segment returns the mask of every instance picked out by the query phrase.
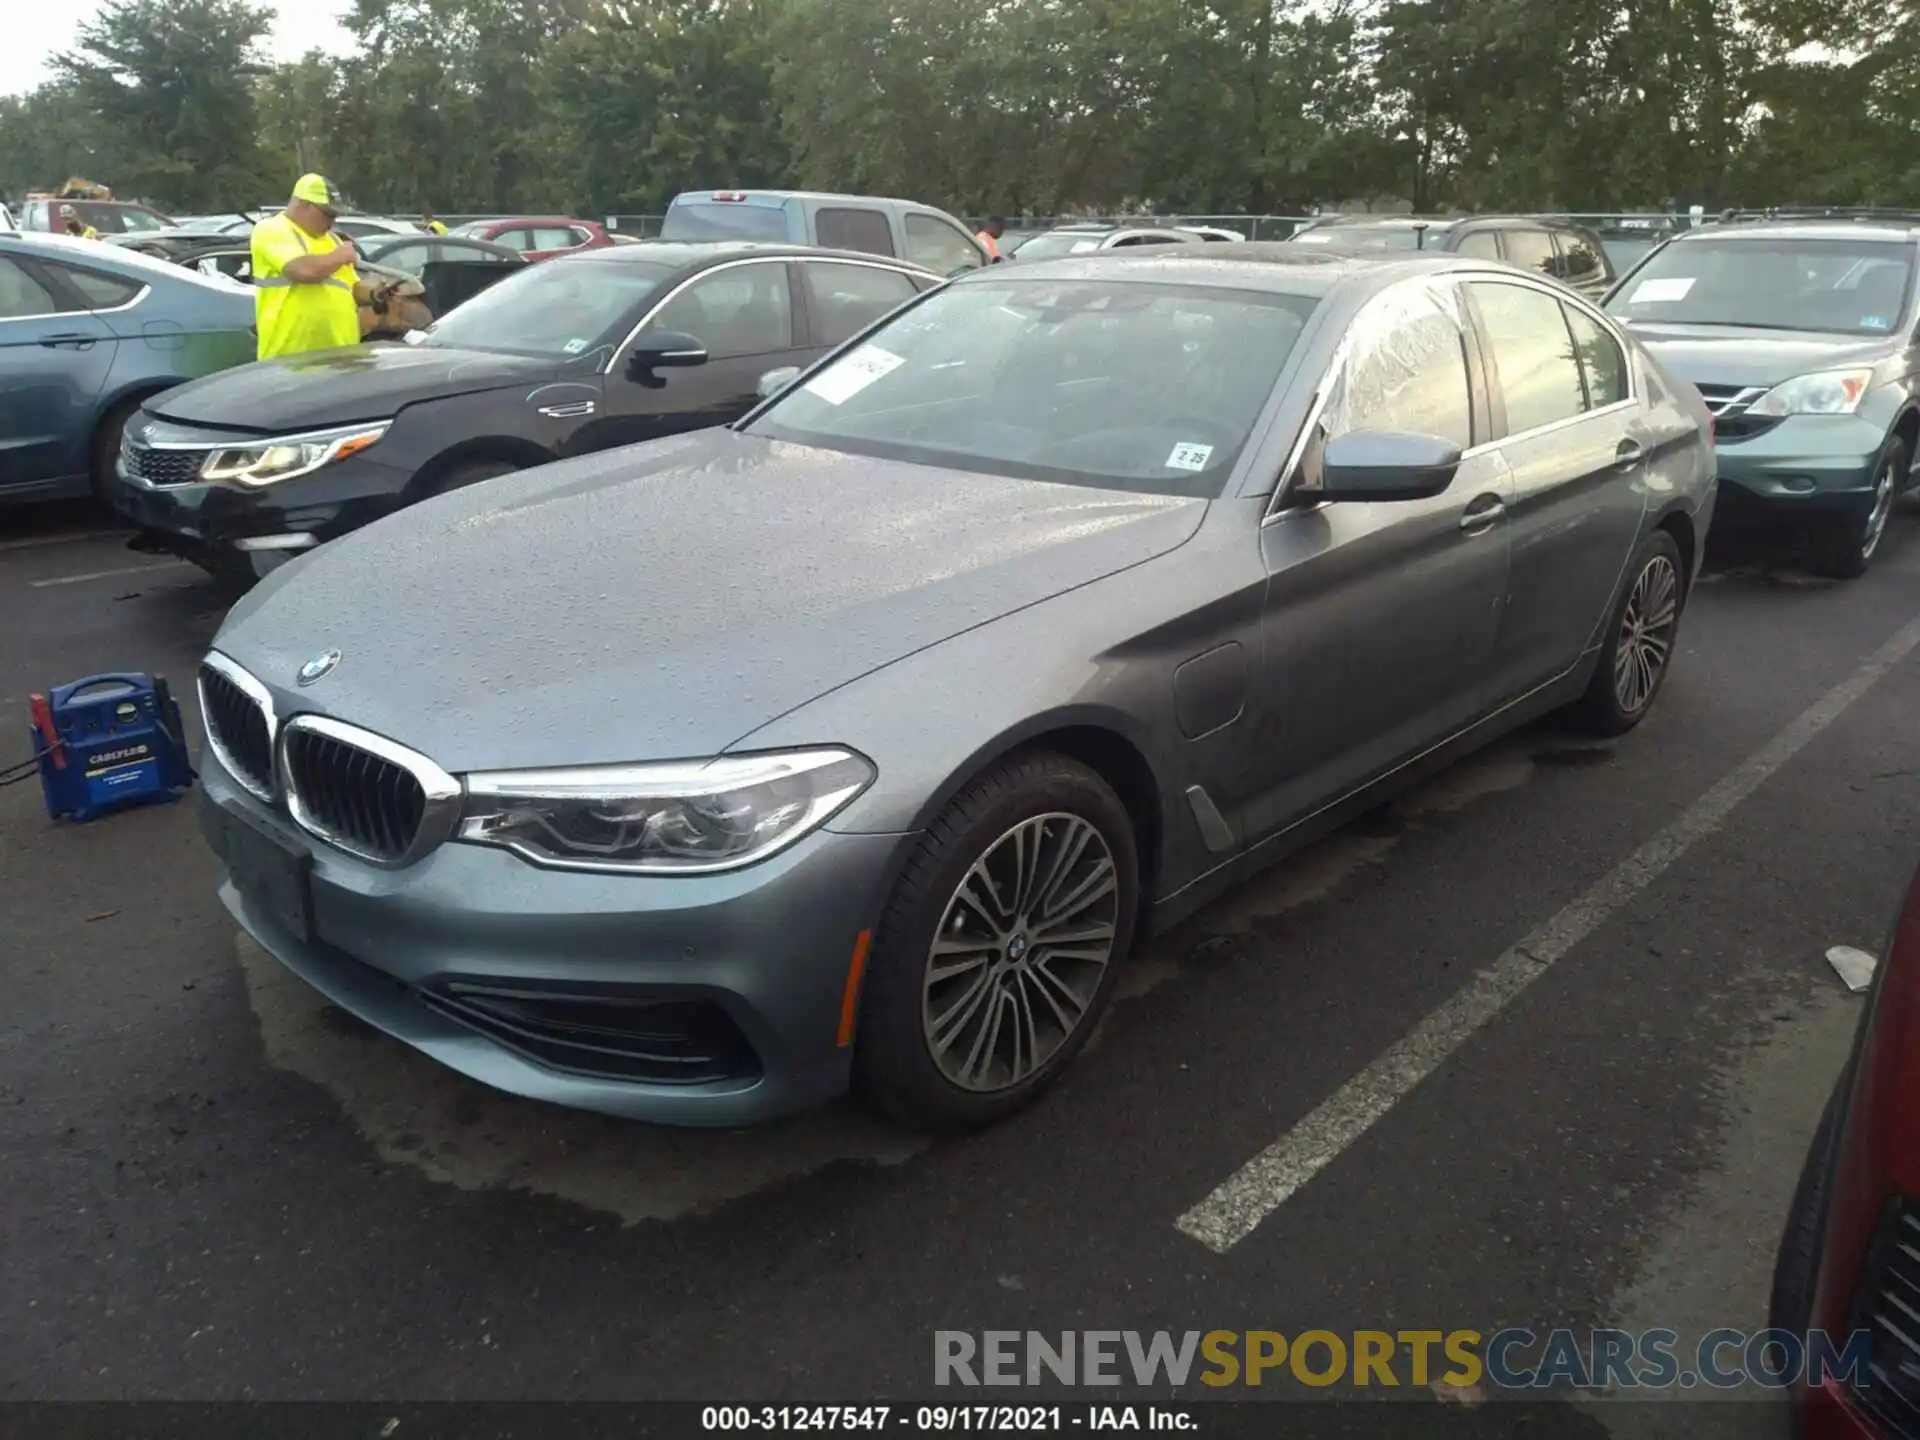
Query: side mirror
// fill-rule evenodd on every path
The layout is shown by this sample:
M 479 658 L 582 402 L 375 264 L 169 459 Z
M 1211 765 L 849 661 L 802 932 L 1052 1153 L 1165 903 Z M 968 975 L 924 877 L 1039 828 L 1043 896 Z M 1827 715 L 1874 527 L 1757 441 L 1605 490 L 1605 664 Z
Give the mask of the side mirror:
M 797 366 L 783 366 L 768 371 L 761 375 L 757 384 L 757 395 L 762 399 L 770 398 L 783 390 L 795 380 L 801 372 L 801 368 Z
M 1373 502 L 1419 500 L 1438 496 L 1450 486 L 1461 460 L 1461 450 L 1454 443 L 1436 436 L 1394 431 L 1366 430 L 1346 433 L 1328 442 L 1323 453 L 1321 499 L 1328 502 Z
M 665 382 L 653 373 L 656 369 L 696 367 L 707 363 L 708 353 L 703 342 L 696 337 L 682 332 L 654 331 L 641 335 L 629 353 L 626 365 L 626 375 L 649 388 L 660 388 Z

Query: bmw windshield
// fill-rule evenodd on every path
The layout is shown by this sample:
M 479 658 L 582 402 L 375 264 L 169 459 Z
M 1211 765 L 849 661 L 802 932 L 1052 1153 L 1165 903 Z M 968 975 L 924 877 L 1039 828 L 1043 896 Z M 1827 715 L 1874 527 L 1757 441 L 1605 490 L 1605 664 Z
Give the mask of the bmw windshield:
M 1313 297 L 1188 286 L 1036 278 L 961 283 L 932 294 L 785 394 L 744 428 L 748 433 L 827 448 L 986 473 L 1185 496 L 1217 496 L 1269 398 L 1317 301 Z
M 419 343 L 440 346 L 501 351 L 567 360 L 618 342 L 632 321 L 634 309 L 676 272 L 671 267 L 624 260 L 619 264 L 590 259 L 562 259 L 525 267 L 465 301 L 431 326 Z
M 1607 310 L 1627 322 L 1722 326 L 1868 336 L 1888 336 L 1899 327 L 1912 291 L 1914 247 L 1896 242 L 1780 236 L 1675 241 L 1651 257 L 1608 299 Z

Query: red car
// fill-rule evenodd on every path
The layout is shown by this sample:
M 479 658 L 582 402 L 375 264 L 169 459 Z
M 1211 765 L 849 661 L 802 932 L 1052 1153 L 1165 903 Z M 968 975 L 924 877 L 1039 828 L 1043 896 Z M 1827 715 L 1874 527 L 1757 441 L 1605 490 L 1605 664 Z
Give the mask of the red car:
M 508 217 L 469 222 L 453 229 L 452 234 L 489 241 L 518 251 L 530 262 L 612 245 L 614 241 L 602 225 L 589 221 L 565 217 Z
M 1920 875 L 1916 875 L 1873 981 L 1852 1055 L 1825 1110 L 1795 1194 L 1775 1269 L 1769 1324 L 1805 1343 L 1803 1356 L 1786 1368 L 1801 1371 L 1795 1388 L 1801 1435 L 1807 1440 L 1870 1440 L 1920 1436 Z

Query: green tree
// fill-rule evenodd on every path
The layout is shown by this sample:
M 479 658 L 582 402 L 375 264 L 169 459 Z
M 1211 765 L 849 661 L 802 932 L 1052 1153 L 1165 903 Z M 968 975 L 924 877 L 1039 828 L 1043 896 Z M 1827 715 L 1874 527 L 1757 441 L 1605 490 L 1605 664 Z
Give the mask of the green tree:
M 56 80 L 99 120 L 97 151 L 111 175 L 94 176 L 117 190 L 175 209 L 209 208 L 231 203 L 234 195 L 254 195 L 268 179 L 260 145 L 253 82 L 262 70 L 256 47 L 271 25 L 273 13 L 241 0 L 113 0 L 80 28 L 76 49 L 53 58 Z

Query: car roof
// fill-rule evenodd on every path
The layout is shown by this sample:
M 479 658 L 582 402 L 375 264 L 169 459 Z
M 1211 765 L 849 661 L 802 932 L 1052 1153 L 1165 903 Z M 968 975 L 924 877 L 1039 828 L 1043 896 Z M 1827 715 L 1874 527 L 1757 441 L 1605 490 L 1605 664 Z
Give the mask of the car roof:
M 1909 221 L 1882 219 L 1798 219 L 1738 220 L 1711 223 L 1673 236 L 1674 244 L 1700 238 L 1751 240 L 1790 238 L 1807 239 L 1862 239 L 1914 243 L 1920 240 L 1920 219 Z
M 398 249 L 434 245 L 449 245 L 459 249 L 479 252 L 498 258 L 524 259 L 522 252 L 475 236 L 450 234 L 443 236 L 428 232 L 409 234 L 398 233 L 367 239 L 355 248 L 372 260 Z
M 784 243 L 777 244 L 735 241 L 651 241 L 641 244 L 601 248 L 566 256 L 545 263 L 613 265 L 642 263 L 680 268 L 716 264 L 727 260 L 755 256 L 778 258 L 850 260 L 929 274 L 936 273 L 911 261 L 868 253 Z
M 1374 289 L 1413 274 L 1485 268 L 1486 264 L 1440 252 L 1392 252 L 1336 246 L 1298 246 L 1282 241 L 1247 241 L 1102 251 L 1038 260 L 1005 270 L 995 268 L 971 272 L 952 283 L 992 283 L 997 280 L 1027 281 L 1047 278 L 1154 283 L 1179 283 L 1320 297 L 1353 280 Z
M 843 192 L 829 192 L 749 187 L 734 189 L 716 188 L 682 191 L 673 197 L 673 202 L 702 199 L 713 201 L 718 196 L 740 196 L 748 199 L 763 198 L 854 201 L 900 205 L 925 210 L 938 209 L 924 203 L 899 197 Z M 740 203 L 734 200 L 720 203 Z
M 508 226 L 533 224 L 542 225 L 567 225 L 596 223 L 575 217 L 560 215 L 515 215 L 511 216 L 490 217 L 473 223 L 488 226 Z

